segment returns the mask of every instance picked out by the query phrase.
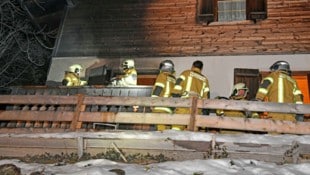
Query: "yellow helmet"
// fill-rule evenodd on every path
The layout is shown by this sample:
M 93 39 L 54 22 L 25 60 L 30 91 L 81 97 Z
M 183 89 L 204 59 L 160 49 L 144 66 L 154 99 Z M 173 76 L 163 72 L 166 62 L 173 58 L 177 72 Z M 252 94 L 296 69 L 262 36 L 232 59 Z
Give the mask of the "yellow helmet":
M 82 72 L 83 67 L 79 64 L 74 64 L 69 67 L 69 71 L 72 72 L 79 74 L 80 74 L 81 70 Z
M 130 69 L 135 67 L 135 64 L 133 59 L 127 59 L 123 61 L 122 63 L 122 67 L 125 71 L 125 69 Z

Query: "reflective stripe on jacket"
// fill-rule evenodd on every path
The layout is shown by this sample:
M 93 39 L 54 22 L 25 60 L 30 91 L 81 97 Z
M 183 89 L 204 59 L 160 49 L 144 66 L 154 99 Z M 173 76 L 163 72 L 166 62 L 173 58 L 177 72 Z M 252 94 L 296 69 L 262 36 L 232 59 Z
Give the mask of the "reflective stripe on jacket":
M 181 98 L 186 98 L 196 96 L 203 99 L 208 99 L 209 97 L 209 90 L 210 92 L 208 78 L 201 74 L 201 70 L 197 68 L 192 68 L 191 70 L 187 70 L 181 73 L 180 77 L 177 79 L 176 84 L 174 88 L 173 93 L 182 95 L 181 96 Z
M 176 81 L 175 76 L 172 74 L 168 72 L 160 72 L 157 77 L 156 80 L 155 84 L 153 88 L 151 96 L 154 97 L 171 97 L 171 91 L 173 88 Z M 171 113 L 173 112 L 171 108 L 167 107 L 154 107 L 153 112 L 160 112 Z
M 292 103 L 301 104 L 303 103 L 303 99 L 302 94 L 295 80 L 285 72 L 281 71 L 277 71 L 273 72 L 263 79 L 261 84 L 256 95 L 256 98 L 260 100 L 265 100 L 265 98 L 267 98 L 269 102 L 288 103 Z
M 67 85 L 66 83 L 65 86 L 79 86 L 81 85 L 81 81 L 79 77 L 76 73 L 67 71 L 66 70 L 65 75 L 63 80 L 66 80 Z
M 133 68 L 131 69 L 125 70 L 125 75 L 122 76 L 120 81 L 119 83 L 123 86 L 128 86 L 137 85 L 137 71 Z

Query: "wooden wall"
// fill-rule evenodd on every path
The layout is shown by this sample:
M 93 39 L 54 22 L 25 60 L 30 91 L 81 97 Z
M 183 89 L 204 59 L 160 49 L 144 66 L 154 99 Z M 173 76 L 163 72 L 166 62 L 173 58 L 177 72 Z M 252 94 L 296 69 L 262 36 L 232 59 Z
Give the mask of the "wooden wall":
M 297 54 L 310 53 L 310 4 L 309 0 L 267 0 L 267 19 L 256 23 L 250 20 L 234 22 L 215 22 L 205 25 L 198 23 L 196 19 L 196 12 L 197 0 L 151 0 L 147 1 L 135 0 L 80 0 L 73 8 L 69 8 L 67 12 L 54 54 L 55 57 L 78 56 L 97 56 L 105 58 L 136 57 L 190 56 L 227 55 L 288 54 Z

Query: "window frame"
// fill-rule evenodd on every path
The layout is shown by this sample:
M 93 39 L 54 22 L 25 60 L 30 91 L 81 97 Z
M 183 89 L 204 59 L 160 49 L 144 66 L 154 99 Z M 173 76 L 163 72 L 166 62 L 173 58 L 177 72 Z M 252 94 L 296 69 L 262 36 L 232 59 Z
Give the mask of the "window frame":
M 222 1 L 220 0 L 197 0 L 197 21 L 200 23 L 206 23 L 208 24 L 212 22 L 218 22 L 218 1 Z M 246 20 L 252 20 L 256 23 L 257 21 L 267 19 L 267 0 L 246 0 Z

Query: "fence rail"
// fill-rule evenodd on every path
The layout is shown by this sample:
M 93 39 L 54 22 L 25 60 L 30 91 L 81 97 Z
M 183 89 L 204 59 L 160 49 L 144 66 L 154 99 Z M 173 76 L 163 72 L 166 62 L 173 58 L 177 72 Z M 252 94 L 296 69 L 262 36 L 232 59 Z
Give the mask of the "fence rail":
M 302 114 L 310 114 L 310 105 L 304 104 L 273 103 L 267 102 L 245 101 L 223 100 L 213 99 L 215 100 L 203 100 L 195 98 L 186 99 L 174 98 L 131 97 L 129 96 L 93 96 L 78 94 L 74 95 L 0 95 L 0 133 L 2 128 L 59 128 L 67 128 L 73 131 L 79 129 L 83 128 L 83 124 L 93 125 L 93 123 L 112 124 L 126 124 L 149 125 L 163 124 L 170 125 L 174 124 L 187 126 L 188 130 L 195 131 L 200 127 L 212 128 L 233 129 L 249 131 L 272 132 L 299 134 L 310 134 L 310 122 L 302 122 L 276 121 L 269 119 L 239 118 L 233 117 L 220 117 L 213 115 L 199 115 L 197 111 L 203 108 L 213 110 L 217 109 L 250 111 L 263 112 L 272 112 Z M 175 108 L 182 107 L 191 108 L 192 113 L 188 114 L 173 114 L 151 113 L 151 108 L 156 106 L 166 106 Z M 138 112 L 133 112 L 132 106 L 139 106 Z

